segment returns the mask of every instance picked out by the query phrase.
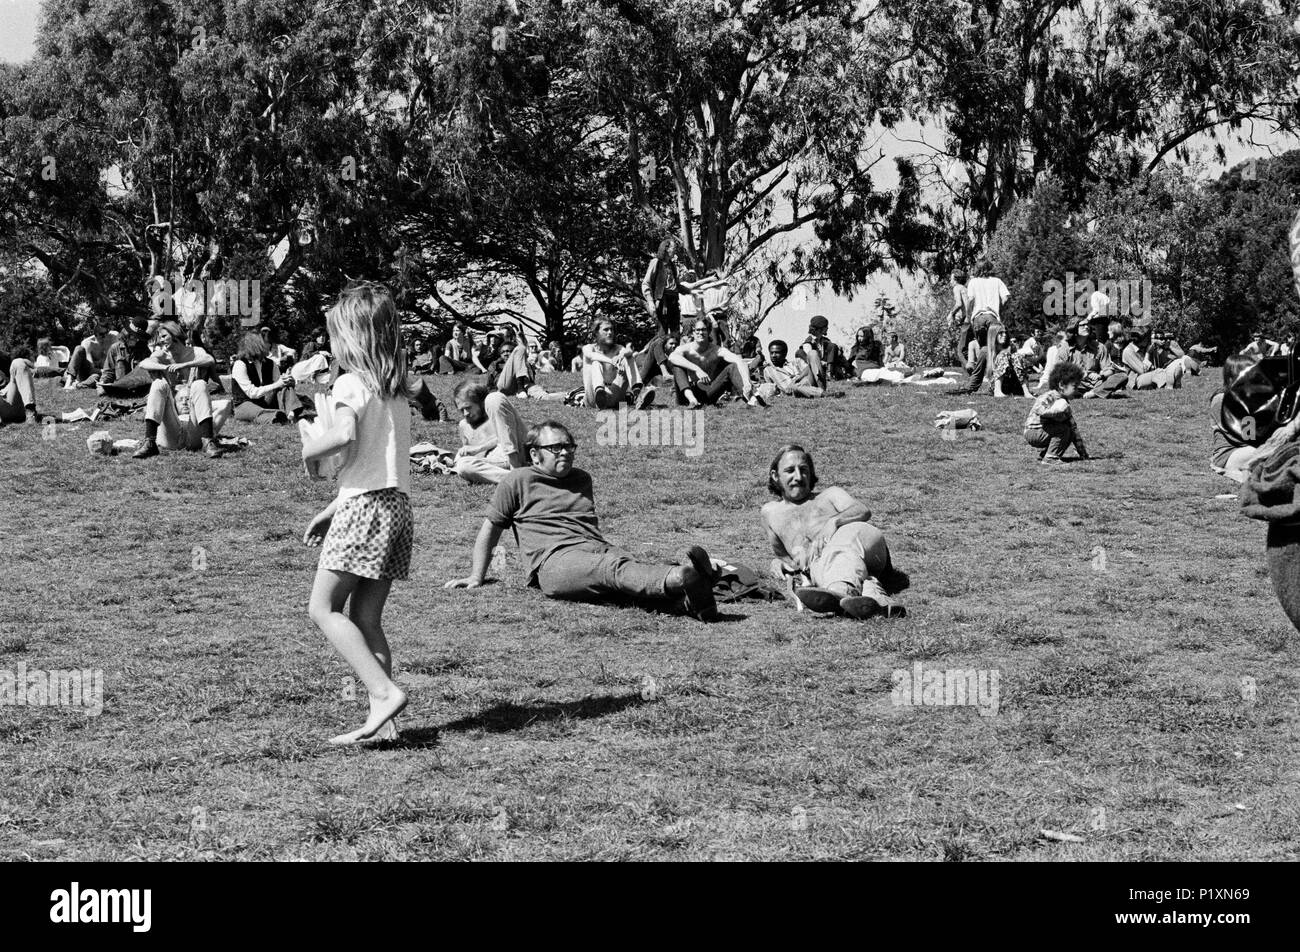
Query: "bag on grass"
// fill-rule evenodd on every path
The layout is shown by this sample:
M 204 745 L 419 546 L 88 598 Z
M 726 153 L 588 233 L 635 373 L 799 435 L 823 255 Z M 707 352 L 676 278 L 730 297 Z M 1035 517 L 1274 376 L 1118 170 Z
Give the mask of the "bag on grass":
M 93 455 L 99 455 L 110 456 L 115 455 L 114 442 L 110 433 L 105 430 L 93 432 L 87 439 L 87 445 L 89 452 Z
M 751 598 L 763 600 L 780 600 L 785 596 L 750 568 L 718 559 L 713 559 L 715 573 L 713 591 L 716 601 L 720 603 L 732 602 L 744 598 Z

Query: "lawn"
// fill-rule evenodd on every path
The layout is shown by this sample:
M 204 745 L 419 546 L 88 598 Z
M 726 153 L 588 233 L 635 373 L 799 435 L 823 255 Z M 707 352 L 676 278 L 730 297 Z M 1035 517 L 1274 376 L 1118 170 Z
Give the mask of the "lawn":
M 1095 462 L 1041 468 L 1019 434 L 1028 401 L 946 397 L 916 388 L 853 390 L 842 401 L 784 401 L 764 412 L 734 405 L 707 412 L 701 456 L 677 448 L 596 446 L 591 412 L 547 406 L 574 429 L 608 538 L 634 551 L 667 559 L 690 542 L 761 569 L 769 558 L 758 514 L 774 447 L 794 439 L 814 451 L 823 485 L 841 484 L 869 505 L 910 582 L 904 621 L 813 619 L 780 602 L 730 605 L 717 625 L 632 610 L 551 603 L 524 586 L 519 555 L 506 544 L 492 567 L 500 583 L 472 592 L 445 592 L 443 581 L 464 574 L 489 489 L 431 475 L 412 477 L 417 534 L 411 581 L 396 586 L 385 618 L 400 681 L 411 695 L 400 746 L 335 750 L 324 741 L 364 719 L 347 669 L 306 616 L 316 553 L 299 542 L 308 519 L 333 493 L 299 475 L 297 431 L 230 424 L 253 445 L 218 462 L 179 452 L 144 462 L 88 455 L 89 424 L 0 428 L 0 667 L 103 669 L 104 709 L 98 717 L 60 708 L 0 707 L 0 856 L 11 859 L 629 859 L 1226 860 L 1298 858 L 1300 641 L 1273 597 L 1264 563 L 1264 529 L 1215 496 L 1233 487 L 1208 472 L 1206 409 L 1214 371 L 1180 390 L 1075 405 Z M 893 672 L 974 668 L 999 675 L 998 710 L 892 704 Z M 976 405 L 987 428 L 946 442 L 929 424 L 937 410 Z M 41 411 L 93 406 L 93 398 L 40 384 Z M 453 426 L 415 421 L 413 437 L 455 444 Z M 114 437 L 140 436 L 138 422 L 111 422 Z M 1080 843 L 1043 838 L 1043 829 L 1075 835 Z

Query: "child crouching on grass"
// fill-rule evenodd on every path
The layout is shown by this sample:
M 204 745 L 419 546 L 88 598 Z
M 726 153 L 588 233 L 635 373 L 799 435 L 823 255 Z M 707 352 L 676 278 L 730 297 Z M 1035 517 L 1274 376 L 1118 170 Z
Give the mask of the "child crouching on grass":
M 1089 454 L 1075 424 L 1069 401 L 1078 398 L 1082 393 L 1083 369 L 1073 362 L 1055 364 L 1048 380 L 1048 391 L 1036 399 L 1025 423 L 1024 437 L 1029 445 L 1040 450 L 1041 463 L 1061 463 L 1065 452 L 1073 445 L 1077 450 L 1080 459 L 1089 459 Z
M 365 284 L 345 290 L 326 318 L 335 356 L 347 371 L 335 380 L 331 396 L 336 422 L 332 428 L 305 441 L 301 455 L 308 464 L 342 452 L 338 498 L 310 521 L 303 540 L 308 546 L 323 545 L 309 605 L 309 615 L 364 683 L 369 695 L 369 715 L 362 727 L 330 739 L 333 744 L 351 744 L 370 738 L 393 741 L 398 736 L 394 717 L 407 705 L 407 695 L 391 680 L 392 656 L 382 626 L 382 614 L 393 580 L 407 579 L 413 539 L 413 519 L 409 496 L 410 418 L 406 362 L 396 307 L 388 291 L 379 286 Z M 342 610 L 350 598 L 348 614 Z

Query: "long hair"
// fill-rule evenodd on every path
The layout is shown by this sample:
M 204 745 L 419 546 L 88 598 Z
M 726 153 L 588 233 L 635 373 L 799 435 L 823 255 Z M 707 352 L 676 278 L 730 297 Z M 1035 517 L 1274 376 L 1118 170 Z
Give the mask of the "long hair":
M 799 444 L 785 444 L 778 449 L 769 468 L 768 477 L 768 490 L 775 496 L 782 497 L 783 493 L 777 475 L 777 470 L 781 460 L 786 453 L 797 452 L 802 454 L 807 461 L 809 470 L 809 490 L 814 490 L 818 481 L 812 454 L 807 451 Z
M 245 333 L 241 339 L 236 356 L 238 360 L 251 361 L 259 361 L 267 358 L 269 351 L 267 343 L 257 331 L 250 331 Z
M 402 345 L 398 313 L 390 293 L 381 285 L 365 283 L 344 289 L 335 305 L 327 311 L 327 327 L 335 354 L 341 366 L 358 377 L 365 388 L 384 399 L 409 396 L 405 349 Z
M 666 238 L 660 242 L 657 250 L 656 257 L 662 262 L 668 262 L 671 251 L 675 245 L 675 239 L 671 238 Z
M 471 378 L 465 378 L 455 388 L 453 394 L 453 400 L 466 400 L 482 407 L 488 395 L 492 392 L 486 385 Z

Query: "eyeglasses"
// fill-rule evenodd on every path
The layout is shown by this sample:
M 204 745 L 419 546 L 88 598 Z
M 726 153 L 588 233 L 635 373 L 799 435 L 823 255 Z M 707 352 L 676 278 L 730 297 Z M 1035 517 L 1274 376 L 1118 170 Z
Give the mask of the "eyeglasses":
M 576 449 L 576 443 L 572 442 L 561 442 L 552 444 L 535 446 L 538 450 L 550 452 L 555 455 L 565 452 L 573 453 Z

